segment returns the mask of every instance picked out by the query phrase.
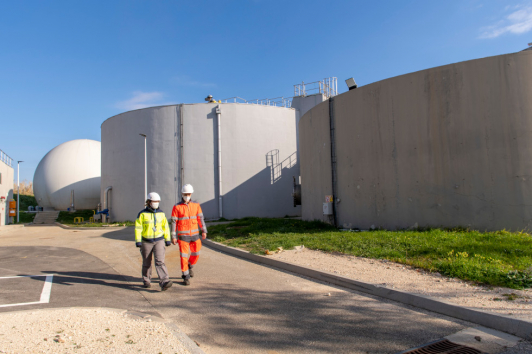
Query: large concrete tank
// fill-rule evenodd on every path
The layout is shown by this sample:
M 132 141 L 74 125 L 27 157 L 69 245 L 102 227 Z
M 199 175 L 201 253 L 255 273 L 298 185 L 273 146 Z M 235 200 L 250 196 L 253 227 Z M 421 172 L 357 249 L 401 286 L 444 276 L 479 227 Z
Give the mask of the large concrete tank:
M 144 138 L 138 134 L 145 134 L 147 143 L 147 192 L 157 192 L 162 196 L 161 207 L 170 217 L 172 206 L 181 199 L 180 187 L 189 182 L 195 189 L 192 199 L 200 203 L 207 219 L 220 218 L 219 198 L 220 194 L 218 168 L 219 141 L 221 150 L 222 217 L 229 219 L 240 218 L 248 216 L 273 217 L 283 217 L 287 215 L 300 215 L 300 207 L 294 208 L 291 195 L 294 176 L 298 175 L 295 113 L 294 109 L 260 105 L 227 103 L 223 104 L 205 103 L 201 104 L 185 104 L 147 108 L 123 113 L 108 119 L 101 125 L 102 147 L 102 202 L 107 187 L 112 187 L 107 203 L 112 221 L 134 220 L 144 204 Z M 219 138 L 218 125 L 221 121 Z
M 96 209 L 100 200 L 101 142 L 85 139 L 79 139 L 66 142 L 57 146 L 45 155 L 38 165 L 34 175 L 33 186 L 35 197 L 39 205 L 46 210 L 66 210 L 71 207 L 71 199 L 73 190 L 75 209 Z
M 332 104 L 325 102 L 309 110 L 299 122 L 302 192 L 302 215 L 305 220 L 330 219 L 322 214 L 325 197 L 335 194 L 336 219 L 338 227 L 357 227 L 366 229 L 372 226 L 392 229 L 413 227 L 469 227 L 482 230 L 509 229 L 513 230 L 532 229 L 532 51 L 516 53 L 463 62 L 425 70 L 377 82 L 334 97 Z M 331 164 L 331 155 L 336 156 L 336 165 Z

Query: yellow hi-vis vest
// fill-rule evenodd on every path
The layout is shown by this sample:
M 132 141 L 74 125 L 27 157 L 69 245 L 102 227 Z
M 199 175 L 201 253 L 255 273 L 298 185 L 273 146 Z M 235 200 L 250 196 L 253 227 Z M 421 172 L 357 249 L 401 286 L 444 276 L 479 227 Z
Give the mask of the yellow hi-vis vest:
M 155 242 L 160 240 L 171 241 L 168 222 L 163 211 L 159 209 L 155 211 L 151 209 L 146 208 L 139 213 L 135 223 L 135 242 L 147 241 L 148 242 Z

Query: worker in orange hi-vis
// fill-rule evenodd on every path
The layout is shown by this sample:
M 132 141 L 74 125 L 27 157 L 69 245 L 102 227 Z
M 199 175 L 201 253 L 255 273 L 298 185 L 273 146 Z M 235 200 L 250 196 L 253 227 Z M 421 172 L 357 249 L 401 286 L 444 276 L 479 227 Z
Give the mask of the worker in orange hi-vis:
M 201 230 L 201 239 L 207 238 L 207 230 L 201 208 L 199 204 L 191 201 L 191 196 L 194 191 L 192 185 L 187 184 L 182 187 L 182 201 L 173 207 L 171 218 L 173 224 L 171 233 L 173 245 L 179 244 L 180 251 L 182 276 L 185 285 L 190 285 L 190 278 L 194 276 L 193 269 L 198 260 L 201 248 L 200 232 Z

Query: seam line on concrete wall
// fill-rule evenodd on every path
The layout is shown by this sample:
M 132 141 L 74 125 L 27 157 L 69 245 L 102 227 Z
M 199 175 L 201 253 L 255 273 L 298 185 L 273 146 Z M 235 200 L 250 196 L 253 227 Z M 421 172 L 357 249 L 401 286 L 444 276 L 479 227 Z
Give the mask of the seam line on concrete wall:
M 337 227 L 337 214 L 336 207 L 337 191 L 336 154 L 335 133 L 334 110 L 334 101 L 333 97 L 329 97 L 329 107 L 330 129 L 330 136 L 331 158 L 331 173 L 333 200 L 332 199 L 333 222 L 335 227 Z

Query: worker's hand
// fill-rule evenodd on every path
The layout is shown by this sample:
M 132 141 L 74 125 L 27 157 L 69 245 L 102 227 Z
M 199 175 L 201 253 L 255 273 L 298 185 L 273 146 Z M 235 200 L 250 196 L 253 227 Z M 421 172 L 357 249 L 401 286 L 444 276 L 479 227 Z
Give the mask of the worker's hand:
M 136 242 L 136 247 L 140 247 L 139 248 L 142 246 L 142 242 Z
M 202 239 L 205 240 L 207 236 L 207 235 L 204 231 L 202 234 Z
M 165 241 L 165 244 L 167 247 L 171 245 L 171 241 Z
M 175 246 L 178 242 L 177 239 L 173 238 L 175 239 L 172 239 L 172 242 Z

